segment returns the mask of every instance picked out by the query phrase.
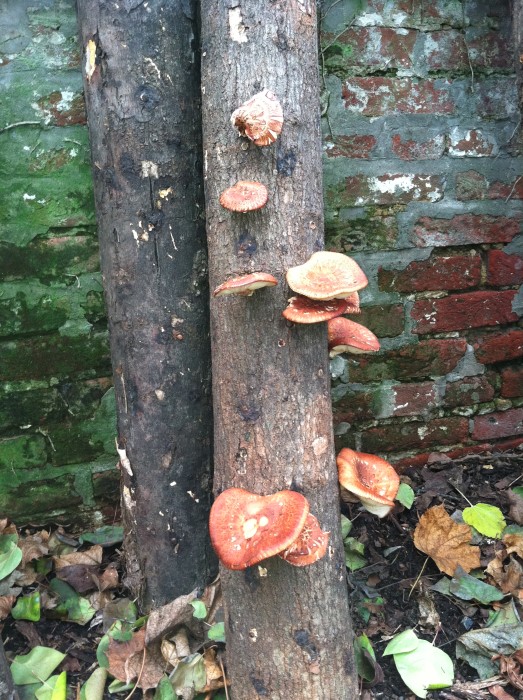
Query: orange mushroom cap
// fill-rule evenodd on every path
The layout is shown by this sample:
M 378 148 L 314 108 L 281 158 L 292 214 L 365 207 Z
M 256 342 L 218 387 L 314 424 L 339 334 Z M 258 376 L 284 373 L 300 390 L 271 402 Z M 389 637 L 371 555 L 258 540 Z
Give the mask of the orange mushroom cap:
M 331 358 L 341 353 L 348 352 L 356 354 L 360 354 L 370 352 L 377 352 L 380 348 L 380 344 L 378 338 L 368 329 L 362 325 L 341 316 L 327 321 L 328 331 L 329 352 Z
M 302 265 L 290 268 L 287 272 L 287 281 L 290 288 L 299 294 L 318 300 L 330 300 L 338 298 L 346 298 L 353 292 L 360 290 L 368 284 L 367 278 L 357 263 L 350 257 L 340 253 L 324 251 L 320 251 L 313 254 L 309 260 Z
M 283 120 L 283 113 L 281 105 L 274 93 L 265 89 L 252 97 L 232 113 L 231 122 L 237 129 L 241 136 L 246 136 L 258 146 L 264 146 L 269 145 L 275 141 L 282 130 Z
M 360 301 L 358 292 L 354 292 L 349 295 L 345 301 L 347 302 L 347 310 L 343 313 L 350 314 L 358 314 L 361 312 L 360 305 Z
M 283 317 L 290 321 L 297 323 L 306 324 L 322 322 L 332 319 L 346 312 L 348 307 L 348 300 L 344 299 L 336 299 L 327 301 L 315 300 L 309 298 L 301 295 L 291 297 L 288 301 L 288 306 L 282 313 Z
M 219 285 L 213 292 L 214 297 L 234 294 L 244 296 L 251 296 L 257 289 L 268 286 L 274 286 L 278 283 L 276 278 L 268 273 L 256 272 L 233 278 Z
M 236 184 L 222 192 L 219 201 L 222 207 L 234 212 L 244 213 L 261 209 L 268 202 L 268 191 L 265 185 L 256 181 L 238 181 Z
M 342 487 L 354 494 L 360 499 L 363 506 L 370 512 L 380 517 L 384 517 L 394 505 L 394 500 L 399 487 L 399 477 L 393 466 L 383 459 L 370 454 L 357 452 L 348 448 L 343 448 L 337 456 L 337 460 L 339 481 Z
M 225 567 L 234 570 L 241 570 L 279 553 L 286 549 L 297 539 L 304 527 L 309 510 L 308 500 L 296 491 L 284 490 L 271 495 L 261 496 L 239 488 L 231 488 L 222 492 L 215 501 L 211 509 L 209 524 L 211 542 L 220 560 Z
M 304 526 L 298 538 L 286 549 L 277 555 L 292 565 L 301 567 L 314 563 L 324 556 L 327 550 L 330 532 L 323 532 L 316 517 L 309 513 Z

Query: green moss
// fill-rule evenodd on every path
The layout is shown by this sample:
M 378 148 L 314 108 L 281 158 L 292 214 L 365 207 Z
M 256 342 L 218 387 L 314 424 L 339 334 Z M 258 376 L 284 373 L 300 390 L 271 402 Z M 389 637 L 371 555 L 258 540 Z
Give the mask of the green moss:
M 47 452 L 44 435 L 29 435 L 5 439 L 0 440 L 0 479 L 7 484 L 17 483 L 18 479 L 18 473 L 22 470 L 30 469 L 43 466 L 47 461 Z

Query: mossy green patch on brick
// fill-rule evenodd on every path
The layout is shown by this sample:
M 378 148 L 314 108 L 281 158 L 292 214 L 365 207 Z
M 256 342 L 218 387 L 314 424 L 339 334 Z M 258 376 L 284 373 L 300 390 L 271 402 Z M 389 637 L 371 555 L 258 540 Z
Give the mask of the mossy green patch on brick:
M 52 518 L 53 514 L 62 511 L 74 512 L 77 507 L 82 504 L 82 497 L 74 491 L 74 475 L 68 475 L 55 478 L 47 477 L 40 480 L 35 479 L 30 483 L 4 489 L 0 492 L 0 514 L 11 519 L 18 525 L 27 522 L 38 522 L 40 515 L 45 514 L 46 520 Z
M 44 436 L 40 435 L 28 435 L 4 439 L 0 440 L 0 479 L 7 484 L 13 483 L 18 481 L 18 473 L 22 470 L 31 469 L 41 467 L 47 463 L 47 449 Z
M 326 249 L 347 253 L 354 251 L 377 250 L 387 250 L 395 247 L 398 234 L 396 218 L 388 215 L 380 216 L 375 216 L 370 212 L 364 213 L 359 209 L 351 212 L 343 211 L 339 213 L 326 212 L 325 227 Z

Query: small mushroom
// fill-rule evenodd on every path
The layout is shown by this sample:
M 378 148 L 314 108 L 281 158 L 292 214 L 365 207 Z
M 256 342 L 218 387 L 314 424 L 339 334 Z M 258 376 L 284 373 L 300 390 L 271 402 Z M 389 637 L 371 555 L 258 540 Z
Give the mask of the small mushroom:
M 344 299 L 354 292 L 364 288 L 368 283 L 366 276 L 357 263 L 350 257 L 340 253 L 324 251 L 320 251 L 313 254 L 309 260 L 302 265 L 293 267 L 288 270 L 286 276 L 289 287 L 295 292 L 316 300 Z
M 277 281 L 275 277 L 267 273 L 257 272 L 233 278 L 223 283 L 216 288 L 213 293 L 214 297 L 229 295 L 251 296 L 256 290 L 264 287 L 277 285 Z
M 309 298 L 301 295 L 291 297 L 288 301 L 288 306 L 282 313 L 283 317 L 290 321 L 295 323 L 306 324 L 323 322 L 341 315 L 347 311 L 348 303 L 348 299 L 336 299 L 327 301 L 315 300 Z
M 274 93 L 265 89 L 252 97 L 232 113 L 231 121 L 241 136 L 245 136 L 259 146 L 267 146 L 274 142 L 282 130 L 283 120 L 283 113 L 281 105 Z
M 379 517 L 387 515 L 394 505 L 394 500 L 399 487 L 399 477 L 393 466 L 379 457 L 370 454 L 357 452 L 349 448 L 343 448 L 337 456 L 338 473 L 340 485 L 358 497 L 365 509 Z
M 267 202 L 268 198 L 268 191 L 265 185 L 256 181 L 238 181 L 235 185 L 225 190 L 221 195 L 219 199 L 221 206 L 230 211 L 244 213 L 257 210 L 263 208 Z
M 323 532 L 316 517 L 309 513 L 304 526 L 300 534 L 293 544 L 278 555 L 289 563 L 295 566 L 306 566 L 315 562 L 322 558 L 325 554 L 327 550 L 330 532 Z
M 330 357 L 332 358 L 339 354 L 347 352 L 355 354 L 359 354 L 379 351 L 380 345 L 378 338 L 368 329 L 362 325 L 341 316 L 327 321 L 328 333 L 328 345 Z
M 284 490 L 271 495 L 261 496 L 239 488 L 231 488 L 222 492 L 215 501 L 210 512 L 209 527 L 211 542 L 221 562 L 227 569 L 242 570 L 287 549 L 299 536 L 304 527 L 309 510 L 309 504 L 304 496 L 294 491 Z

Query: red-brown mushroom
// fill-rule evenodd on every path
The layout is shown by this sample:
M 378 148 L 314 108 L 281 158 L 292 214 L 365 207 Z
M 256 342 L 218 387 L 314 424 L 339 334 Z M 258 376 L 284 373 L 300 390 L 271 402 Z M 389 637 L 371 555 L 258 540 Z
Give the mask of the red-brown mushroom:
M 211 508 L 209 524 L 211 542 L 220 560 L 225 567 L 234 570 L 244 569 L 285 550 L 297 539 L 304 527 L 309 510 L 309 504 L 304 496 L 294 491 L 284 490 L 271 495 L 261 496 L 239 488 L 230 488 L 220 494 Z
M 267 146 L 274 142 L 282 130 L 283 120 L 283 113 L 281 105 L 276 96 L 270 91 L 265 89 L 255 95 L 235 110 L 231 116 L 231 121 L 241 136 L 246 136 L 258 146 Z
M 265 185 L 256 181 L 238 181 L 236 184 L 222 192 L 219 201 L 222 207 L 234 212 L 244 213 L 257 210 L 263 208 L 268 200 L 268 191 Z
M 277 285 L 277 279 L 268 273 L 256 272 L 236 277 L 231 279 L 223 283 L 216 288 L 213 293 L 214 297 L 229 295 L 251 296 L 256 290 L 264 287 Z
M 289 563 L 295 566 L 306 566 L 315 562 L 322 558 L 325 554 L 327 550 L 330 533 L 322 530 L 316 517 L 309 513 L 304 526 L 298 538 L 286 549 L 278 555 Z
M 302 265 L 290 268 L 286 276 L 289 287 L 297 293 L 313 299 L 320 300 L 345 299 L 352 293 L 365 287 L 368 283 L 367 277 L 356 262 L 348 256 L 335 252 L 321 251 L 313 254 L 309 260 Z
M 347 352 L 355 354 L 359 354 L 378 351 L 381 347 L 378 338 L 368 329 L 362 325 L 341 316 L 327 321 L 328 331 L 328 345 L 330 357 L 334 357 L 339 354 Z
M 301 295 L 291 297 L 288 301 L 288 306 L 282 313 L 284 318 L 295 323 L 306 324 L 322 322 L 332 319 L 346 312 L 348 307 L 348 301 L 345 299 L 336 299 L 328 301 L 314 300 Z
M 399 477 L 393 466 L 383 459 L 371 454 L 357 452 L 349 448 L 343 448 L 337 456 L 338 473 L 340 485 L 358 497 L 365 509 L 379 517 L 384 517 L 392 509 L 399 486 Z

